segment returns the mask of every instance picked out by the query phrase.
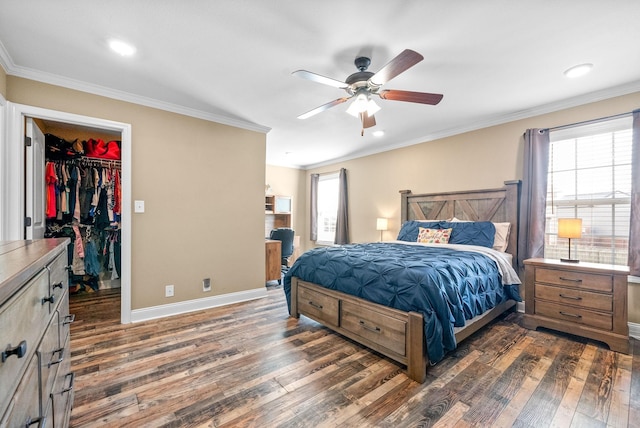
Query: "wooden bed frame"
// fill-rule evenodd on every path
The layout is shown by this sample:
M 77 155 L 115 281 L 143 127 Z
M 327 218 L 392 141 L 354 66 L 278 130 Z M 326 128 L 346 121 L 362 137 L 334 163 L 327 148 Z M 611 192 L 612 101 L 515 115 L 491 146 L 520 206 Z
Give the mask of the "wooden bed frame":
M 291 316 L 297 318 L 302 314 L 355 341 L 407 366 L 407 373 L 410 378 L 421 383 L 425 381 L 428 362 L 423 317 L 418 312 L 406 312 L 387 307 L 292 277 L 291 282 Z M 455 217 L 461 220 L 502 222 L 511 222 L 511 228 L 507 250 L 512 256 L 512 265 L 517 266 L 518 220 L 520 185 L 519 180 L 506 182 L 503 188 L 436 194 L 413 194 L 408 190 L 401 190 L 401 222 L 412 220 L 448 219 Z M 509 300 L 467 322 L 466 326 L 455 329 L 455 336 L 458 343 L 478 330 L 507 310 L 515 306 L 516 302 Z

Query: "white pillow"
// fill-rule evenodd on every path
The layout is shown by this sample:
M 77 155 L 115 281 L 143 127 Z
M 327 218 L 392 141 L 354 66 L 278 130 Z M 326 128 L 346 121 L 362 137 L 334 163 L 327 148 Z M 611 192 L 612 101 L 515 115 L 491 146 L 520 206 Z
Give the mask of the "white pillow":
M 508 246 L 511 223 L 509 222 L 503 222 L 499 223 L 493 223 L 496 229 L 496 233 L 494 238 L 494 242 L 493 249 L 501 252 L 505 252 Z
M 505 252 L 508 246 L 511 223 L 509 222 L 498 222 L 500 223 L 493 222 L 496 229 L 496 232 L 494 236 L 494 240 L 493 249 L 501 252 Z M 468 222 L 464 220 L 460 220 L 454 217 L 448 221 L 455 222 Z

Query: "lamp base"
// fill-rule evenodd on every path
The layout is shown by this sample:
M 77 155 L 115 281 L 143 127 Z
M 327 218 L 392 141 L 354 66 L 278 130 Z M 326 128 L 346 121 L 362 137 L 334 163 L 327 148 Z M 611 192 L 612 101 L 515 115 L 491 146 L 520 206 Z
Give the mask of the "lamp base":
M 560 261 L 562 262 L 575 263 L 579 263 L 579 260 L 577 259 L 569 259 L 561 258 Z

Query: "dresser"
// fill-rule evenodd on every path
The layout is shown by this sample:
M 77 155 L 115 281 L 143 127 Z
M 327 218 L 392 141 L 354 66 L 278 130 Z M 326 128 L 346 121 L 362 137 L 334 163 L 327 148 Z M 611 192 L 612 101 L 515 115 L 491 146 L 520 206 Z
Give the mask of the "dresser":
M 31 425 L 41 427 L 68 427 L 73 395 L 73 374 L 70 369 L 70 336 L 69 325 L 74 319 L 69 313 L 67 238 L 26 241 L 0 242 L 0 391 L 0 427 L 13 427 Z
M 627 283 L 629 272 L 628 267 L 581 262 L 576 264 L 547 259 L 529 259 L 524 261 L 525 267 L 525 308 L 524 325 L 528 328 L 544 327 L 604 342 L 615 352 L 629 353 Z

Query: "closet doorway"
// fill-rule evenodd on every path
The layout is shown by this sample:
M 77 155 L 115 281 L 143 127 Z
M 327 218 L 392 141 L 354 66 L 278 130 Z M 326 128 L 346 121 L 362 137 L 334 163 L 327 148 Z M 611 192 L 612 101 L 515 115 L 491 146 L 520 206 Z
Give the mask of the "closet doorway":
M 25 149 L 24 136 L 33 132 L 33 127 L 27 132 L 28 124 L 34 122 L 47 133 L 58 133 L 61 138 L 68 139 L 76 133 L 79 137 L 88 134 L 120 140 L 121 159 L 120 163 L 121 189 L 121 214 L 119 231 L 121 246 L 119 277 L 121 307 L 120 316 L 122 324 L 131 322 L 131 125 L 107 120 L 72 114 L 8 102 L 7 107 L 7 142 L 1 166 L 5 172 L 2 184 L 3 203 L 0 239 L 6 240 L 38 238 L 42 231 L 35 218 L 31 224 L 39 226 L 34 228 L 26 227 L 27 217 L 36 217 L 33 212 L 39 213 L 41 209 L 38 205 L 40 198 L 36 182 L 42 178 L 38 176 L 38 166 L 43 159 L 37 150 L 35 155 L 31 147 Z

